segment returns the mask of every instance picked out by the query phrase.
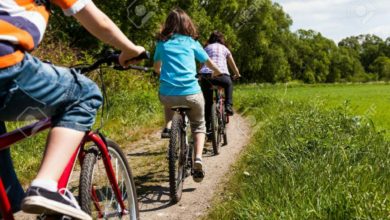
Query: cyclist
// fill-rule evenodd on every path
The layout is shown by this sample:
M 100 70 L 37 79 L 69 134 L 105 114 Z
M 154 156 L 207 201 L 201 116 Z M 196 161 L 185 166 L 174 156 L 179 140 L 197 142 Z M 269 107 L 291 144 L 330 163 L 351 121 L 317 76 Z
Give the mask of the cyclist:
M 211 108 L 213 100 L 213 91 L 209 88 L 213 85 L 220 86 L 224 88 L 226 101 L 225 102 L 225 108 L 228 115 L 233 115 L 233 85 L 229 71 L 228 66 L 232 69 L 234 73 L 233 78 L 235 79 L 241 77 L 240 73 L 236 65 L 233 57 L 225 42 L 224 35 L 218 31 L 214 31 L 210 36 L 206 44 L 205 50 L 211 58 L 221 70 L 222 74 L 217 77 L 213 78 L 206 77 L 214 71 L 204 65 L 203 65 L 199 72 L 204 76 L 201 80 L 201 86 L 204 96 L 206 104 L 205 105 L 205 110 L 206 126 L 209 132 L 211 121 Z
M 207 65 L 213 70 L 215 75 L 221 74 L 218 67 L 211 61 L 199 42 L 197 41 L 198 35 L 197 31 L 190 17 L 182 9 L 175 9 L 170 12 L 162 29 L 157 38 L 158 41 L 154 57 L 154 68 L 157 73 L 160 73 L 160 82 L 159 95 L 161 103 L 164 105 L 166 123 L 162 135 L 163 138 L 169 138 L 170 134 L 171 121 L 174 113 L 170 108 L 173 106 L 185 105 L 191 108 L 187 113 L 191 124 L 191 128 L 195 142 L 195 154 L 196 154 L 194 166 L 194 181 L 199 182 L 203 180 L 204 172 L 202 161 L 202 153 L 204 145 L 206 129 L 204 115 L 204 99 L 200 87 L 196 78 L 196 60 Z
M 79 219 L 92 219 L 81 210 L 73 196 L 68 193 L 58 193 L 63 190 L 57 188 L 58 181 L 69 160 L 84 136 L 86 131 L 90 130 L 94 122 L 96 113 L 102 102 L 102 96 L 95 83 L 71 69 L 63 68 L 45 63 L 29 54 L 41 42 L 49 17 L 48 4 L 51 2 L 61 7 L 67 16 L 73 16 L 91 33 L 101 40 L 121 50 L 120 61 L 121 65 L 127 65 L 126 61 L 139 55 L 145 50 L 143 47 L 134 45 L 104 13 L 90 0 L 26 0 L 22 1 L 14 0 L 1 0 L 0 6 L 0 120 L 9 121 L 35 117 L 40 118 L 48 116 L 52 118 L 53 126 L 48 136 L 45 153 L 38 174 L 29 187 L 21 204 L 23 211 L 35 214 L 47 213 L 51 214 L 60 213 Z M 6 188 L 11 190 L 9 197 L 13 198 L 13 202 L 20 201 L 20 188 L 15 191 L 12 185 L 7 185 Z M 13 171 L 10 173 L 2 173 L 5 182 L 9 184 L 17 182 Z M 4 160 L 1 161 L 1 167 L 10 167 L 9 152 L 2 152 Z

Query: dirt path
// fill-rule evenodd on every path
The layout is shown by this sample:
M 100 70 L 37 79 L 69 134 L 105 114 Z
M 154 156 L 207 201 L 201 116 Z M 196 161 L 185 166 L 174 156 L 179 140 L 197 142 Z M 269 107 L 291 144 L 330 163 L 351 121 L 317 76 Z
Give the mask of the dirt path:
M 140 141 L 126 145 L 122 145 L 123 150 L 127 155 L 135 178 L 139 200 L 140 212 L 141 220 L 152 220 L 156 219 L 179 220 L 183 219 L 187 220 L 196 219 L 206 214 L 215 192 L 221 190 L 221 184 L 226 180 L 225 177 L 229 174 L 229 170 L 231 166 L 236 160 L 240 152 L 248 143 L 251 134 L 249 124 L 244 118 L 236 114 L 228 125 L 228 138 L 229 144 L 221 148 L 221 152 L 218 156 L 214 156 L 212 152 L 212 147 L 210 143 L 206 143 L 204 158 L 204 162 L 206 170 L 206 175 L 202 183 L 196 183 L 190 178 L 185 179 L 182 198 L 180 202 L 176 204 L 171 204 L 169 195 L 167 154 L 168 140 L 160 140 L 160 131 L 147 135 Z M 18 213 L 14 218 L 22 220 L 36 219 L 35 215 L 29 215 Z
M 157 172 L 156 178 L 146 178 L 159 183 L 157 184 L 141 184 L 139 196 L 139 201 L 142 220 L 165 219 L 173 220 L 178 219 L 196 219 L 205 214 L 210 206 L 210 203 L 215 191 L 221 190 L 221 185 L 228 174 L 230 167 L 235 161 L 239 153 L 248 142 L 250 137 L 250 129 L 248 124 L 240 115 L 235 115 L 228 126 L 229 144 L 221 148 L 221 153 L 217 156 L 212 155 L 210 143 L 206 147 L 207 151 L 204 157 L 204 162 L 206 169 L 206 176 L 202 183 L 195 183 L 191 178 L 187 178 L 184 183 L 183 195 L 181 201 L 177 204 L 173 205 L 170 203 L 168 179 L 168 170 L 162 169 L 155 171 L 153 177 Z M 162 157 L 166 155 L 166 148 L 169 142 L 159 140 L 155 146 L 164 145 L 157 152 L 162 153 Z M 167 163 L 160 165 L 167 167 Z M 130 160 L 137 160 L 135 158 Z

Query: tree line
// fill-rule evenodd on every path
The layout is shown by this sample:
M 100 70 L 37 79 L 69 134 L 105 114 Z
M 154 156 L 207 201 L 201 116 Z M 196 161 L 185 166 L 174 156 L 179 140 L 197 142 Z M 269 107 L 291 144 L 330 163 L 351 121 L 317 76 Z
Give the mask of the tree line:
M 93 0 L 97 5 L 121 28 L 130 39 L 152 51 L 155 45 L 155 35 L 169 12 L 173 7 L 179 7 L 187 11 L 197 25 L 200 33 L 199 41 L 204 43 L 209 35 L 214 30 L 218 30 L 224 33 L 240 69 L 247 81 L 266 82 L 286 82 L 296 80 L 308 83 L 325 83 L 353 81 L 363 82 L 381 80 L 390 80 L 390 37 L 384 40 L 374 35 L 362 35 L 345 38 L 337 44 L 314 30 L 299 30 L 293 33 L 290 29 L 293 21 L 280 5 L 269 0 L 163 0 Z M 78 24 L 72 19 L 56 15 L 62 13 L 58 9 L 54 9 L 49 29 L 50 40 L 67 42 L 71 47 L 86 49 L 93 53 L 102 49 L 103 45 L 91 36 Z

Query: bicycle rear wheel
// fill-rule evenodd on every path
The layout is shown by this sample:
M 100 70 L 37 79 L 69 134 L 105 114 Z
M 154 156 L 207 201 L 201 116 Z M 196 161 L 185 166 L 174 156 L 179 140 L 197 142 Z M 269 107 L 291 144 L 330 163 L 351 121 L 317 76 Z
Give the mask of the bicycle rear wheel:
M 225 108 L 223 104 L 222 108 L 220 120 L 221 122 L 220 121 L 219 133 L 219 137 L 223 136 L 221 137 L 223 138 L 223 142 L 222 146 L 224 146 L 228 145 L 227 128 L 226 130 L 227 121 L 228 117 L 225 111 Z
M 112 167 L 115 173 L 120 192 L 124 201 L 126 208 L 126 215 L 122 215 L 122 210 L 117 200 L 107 175 L 103 161 L 96 146 L 92 146 L 87 152 L 84 159 L 81 171 L 80 182 L 80 195 L 79 200 L 82 210 L 91 215 L 93 219 L 127 219 L 134 220 L 138 219 L 139 215 L 136 190 L 130 167 L 125 156 L 119 146 L 114 142 L 110 140 L 107 140 L 107 145 L 110 156 Z
M 169 143 L 169 176 L 170 196 L 173 203 L 177 203 L 181 199 L 183 187 L 184 179 L 186 175 L 185 172 L 186 159 L 187 155 L 186 152 L 185 133 L 182 129 L 184 124 L 184 122 L 180 114 L 176 113 L 175 114 L 172 120 L 171 135 Z
M 219 153 L 221 139 L 220 136 L 219 127 L 220 127 L 219 123 L 219 119 L 218 119 L 216 103 L 215 102 L 212 104 L 211 113 L 211 123 L 212 141 L 213 151 L 215 155 L 218 155 Z

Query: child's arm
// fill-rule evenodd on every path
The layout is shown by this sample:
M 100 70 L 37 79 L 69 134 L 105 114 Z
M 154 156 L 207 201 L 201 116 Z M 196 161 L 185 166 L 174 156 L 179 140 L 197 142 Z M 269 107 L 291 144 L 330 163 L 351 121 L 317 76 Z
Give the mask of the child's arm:
M 81 11 L 73 16 L 92 34 L 96 37 L 104 42 L 113 46 L 122 51 L 122 53 L 119 58 L 121 66 L 125 66 L 128 64 L 125 62 L 137 56 L 146 50 L 142 46 L 137 46 L 127 38 L 119 28 L 113 23 L 111 19 L 106 16 L 101 10 L 97 8 L 93 2 L 89 2 Z
M 218 76 L 222 74 L 220 70 L 216 64 L 210 59 L 208 59 L 205 63 L 206 66 L 212 70 L 213 70 L 212 77 L 214 77 Z
M 161 61 L 155 61 L 153 66 L 154 68 L 154 72 L 158 74 L 162 73 L 161 72 Z
M 227 58 L 228 63 L 230 67 L 233 71 L 234 72 L 234 76 L 232 76 L 236 79 L 240 77 L 241 77 L 238 67 L 237 67 L 233 57 L 232 55 L 229 55 Z

